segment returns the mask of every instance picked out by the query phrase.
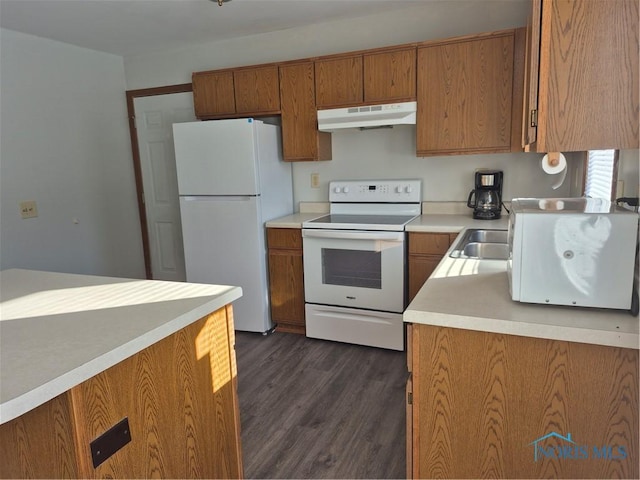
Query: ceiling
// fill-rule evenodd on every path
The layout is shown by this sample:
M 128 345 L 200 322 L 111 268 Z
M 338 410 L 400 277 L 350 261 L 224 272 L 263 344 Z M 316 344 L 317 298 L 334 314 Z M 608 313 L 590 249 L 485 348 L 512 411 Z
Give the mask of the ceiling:
M 443 2 L 454 2 L 458 0 L 233 0 L 220 6 L 215 0 L 0 0 L 0 27 L 16 31 L 122 56 L 137 55 L 203 43 L 287 29 L 336 20 L 383 13 L 427 3 L 443 6 Z

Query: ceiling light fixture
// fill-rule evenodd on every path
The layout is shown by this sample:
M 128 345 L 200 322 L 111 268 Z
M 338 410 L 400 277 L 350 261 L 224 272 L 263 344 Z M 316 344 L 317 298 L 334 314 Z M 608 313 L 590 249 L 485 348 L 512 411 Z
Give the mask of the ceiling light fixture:
M 222 3 L 226 3 L 232 0 L 210 0 L 213 1 L 217 1 L 218 5 L 221 6 L 224 4 Z

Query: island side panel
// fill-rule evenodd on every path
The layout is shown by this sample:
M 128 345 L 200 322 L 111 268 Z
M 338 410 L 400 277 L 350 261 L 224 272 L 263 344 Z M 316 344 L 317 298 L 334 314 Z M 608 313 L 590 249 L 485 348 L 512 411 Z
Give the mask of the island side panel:
M 414 441 L 413 474 L 417 478 L 638 478 L 638 372 L 638 350 L 523 337 L 413 324 L 413 395 Z M 535 441 L 551 433 L 549 438 Z
M 13 420 L 0 425 L 0 478 L 78 478 L 78 474 L 74 441 L 73 426 L 69 404 L 68 391 L 61 395 Z
M 236 373 L 231 307 L 219 310 L 81 384 L 71 391 L 76 424 L 79 467 L 79 476 L 86 478 L 238 478 L 242 476 L 239 437 L 239 418 L 235 379 Z M 132 440 L 94 470 L 89 443 L 125 417 L 128 418 Z

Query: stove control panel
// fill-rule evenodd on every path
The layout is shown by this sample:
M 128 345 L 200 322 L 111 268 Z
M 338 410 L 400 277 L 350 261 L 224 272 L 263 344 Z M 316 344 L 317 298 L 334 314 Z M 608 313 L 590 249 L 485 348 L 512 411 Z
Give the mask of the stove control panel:
M 422 201 L 421 180 L 358 180 L 356 181 L 331 181 L 329 185 L 329 202 L 362 203 L 418 203 Z

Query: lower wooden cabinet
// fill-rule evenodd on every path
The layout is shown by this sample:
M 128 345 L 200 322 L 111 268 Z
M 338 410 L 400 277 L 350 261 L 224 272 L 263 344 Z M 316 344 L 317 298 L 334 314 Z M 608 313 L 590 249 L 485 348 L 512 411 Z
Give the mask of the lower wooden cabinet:
M 441 260 L 443 255 L 457 236 L 457 233 L 433 233 L 409 232 L 408 239 L 409 244 L 408 249 L 408 265 L 409 277 L 408 298 L 409 302 L 413 299 L 428 278 Z
M 408 401 L 408 478 L 639 478 L 638 382 L 639 370 L 638 350 L 417 324 L 409 325 L 410 331 Z
M 234 336 L 231 305 L 203 318 L 15 419 L 0 425 L 0 478 L 243 478 Z M 128 419 L 131 440 L 95 468 L 89 444 L 124 419 Z
M 267 233 L 269 272 L 271 316 L 273 322 L 277 324 L 277 331 L 306 334 L 304 292 L 303 267 L 302 234 L 300 229 L 278 228 L 268 228 Z

